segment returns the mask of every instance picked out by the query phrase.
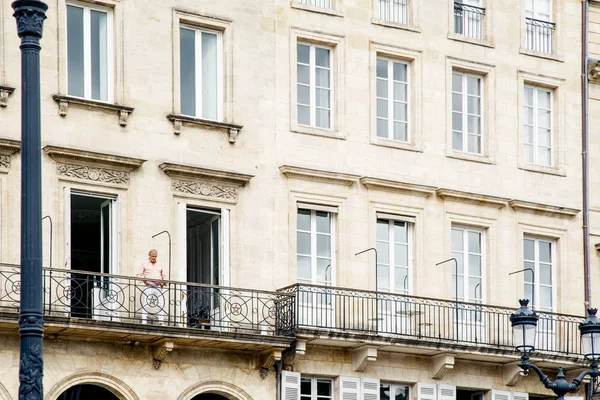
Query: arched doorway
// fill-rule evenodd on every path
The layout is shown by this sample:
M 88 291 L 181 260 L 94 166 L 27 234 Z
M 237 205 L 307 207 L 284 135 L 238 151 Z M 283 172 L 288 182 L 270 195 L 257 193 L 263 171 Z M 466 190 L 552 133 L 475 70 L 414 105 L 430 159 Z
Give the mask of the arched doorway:
M 80 384 L 71 387 L 62 393 L 56 400 L 119 400 L 119 397 L 118 397 L 106 388 L 97 385 L 89 384 Z
M 223 396 L 216 394 L 208 393 L 204 393 L 195 396 L 190 400 L 229 400 L 229 399 Z

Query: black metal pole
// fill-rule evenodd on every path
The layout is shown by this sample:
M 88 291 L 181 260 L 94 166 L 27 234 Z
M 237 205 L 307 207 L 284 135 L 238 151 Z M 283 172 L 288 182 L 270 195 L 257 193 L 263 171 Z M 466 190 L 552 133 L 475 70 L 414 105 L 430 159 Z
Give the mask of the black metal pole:
M 21 299 L 19 323 L 20 327 L 20 339 L 19 400 L 43 400 L 43 324 L 42 233 L 41 188 L 41 123 L 40 100 L 40 41 L 43 31 L 43 23 L 48 6 L 39 0 L 18 0 L 12 3 L 17 24 L 18 35 L 21 39 L 21 89 L 22 105 L 21 193 Z

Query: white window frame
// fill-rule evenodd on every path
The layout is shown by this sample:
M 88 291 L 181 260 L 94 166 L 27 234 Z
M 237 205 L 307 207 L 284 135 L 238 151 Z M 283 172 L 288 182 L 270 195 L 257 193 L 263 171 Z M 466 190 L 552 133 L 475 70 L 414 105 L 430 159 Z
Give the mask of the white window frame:
M 298 82 L 298 76 L 296 76 L 296 88 L 299 86 L 308 86 L 310 91 L 310 121 L 308 125 L 300 123 L 298 119 L 299 116 L 296 110 L 296 120 L 295 122 L 298 126 L 324 130 L 332 131 L 334 126 L 335 107 L 334 104 L 334 88 L 335 84 L 334 75 L 334 48 L 330 46 L 312 43 L 307 41 L 298 40 L 296 44 L 296 53 L 299 45 L 309 46 L 309 64 L 300 63 L 296 57 L 296 66 L 301 65 L 308 66 L 310 71 L 308 85 Z M 316 91 L 317 87 L 316 82 L 316 48 L 320 48 L 329 51 L 329 81 L 330 85 L 329 90 L 329 106 L 330 119 L 328 127 L 321 127 L 316 125 Z M 297 96 L 297 88 L 296 91 L 296 97 L 294 101 L 297 110 L 299 104 Z M 318 67 L 321 69 L 327 69 L 324 67 Z M 321 110 L 326 108 L 319 107 Z
M 410 14 L 411 0 L 377 0 L 377 14 L 380 21 L 396 24 L 403 25 L 408 25 L 410 20 Z M 383 2 L 387 3 L 387 10 L 384 10 L 384 7 L 382 5 Z
M 394 397 L 392 397 L 392 393 L 395 393 L 395 389 L 398 388 L 407 388 L 408 390 L 408 396 L 405 398 L 408 400 L 412 399 L 412 389 L 411 385 L 407 384 L 396 383 L 388 382 L 380 382 L 379 386 L 388 385 L 390 386 L 390 395 L 390 399 L 394 399 Z
M 556 30 L 557 26 L 553 19 L 553 15 L 554 9 L 553 4 L 554 0 L 548 0 L 549 10 L 548 15 L 539 13 L 539 3 L 546 0 L 525 0 L 525 46 L 528 51 L 539 52 L 537 53 L 551 54 L 555 53 L 556 40 L 555 39 L 557 34 Z M 551 29 L 540 25 L 530 25 L 526 22 L 529 19 L 555 24 L 550 31 L 546 42 L 534 39 L 544 37 L 545 29 Z M 528 8 L 526 4 L 531 1 L 532 8 Z M 530 39 L 530 34 L 533 37 Z
M 451 125 L 452 134 L 451 141 L 451 148 L 456 151 L 480 156 L 484 154 L 485 142 L 485 119 L 484 121 L 485 100 L 484 96 L 485 90 L 485 76 L 473 73 L 465 72 L 458 70 L 452 70 L 451 97 L 459 92 L 454 92 L 453 83 L 454 75 L 461 75 L 462 90 L 461 97 L 462 110 L 461 114 L 462 118 L 462 148 L 458 149 L 454 148 L 454 127 Z M 468 86 L 467 82 L 469 77 L 475 78 L 480 81 L 480 89 L 479 102 L 480 114 L 478 115 L 468 113 L 468 99 L 475 96 L 468 94 Z M 480 133 L 479 135 L 468 132 L 468 117 L 471 115 L 480 117 Z M 472 152 L 468 150 L 468 136 L 479 136 L 480 140 L 480 152 Z M 452 108 L 451 112 L 452 116 L 455 112 Z
M 484 20 L 485 22 L 485 14 L 476 14 L 475 16 L 471 15 L 472 11 L 463 12 L 461 18 L 462 22 L 460 32 L 458 32 L 458 26 L 456 23 L 456 11 L 454 11 L 454 3 L 460 3 L 469 6 L 484 8 L 481 0 L 453 0 L 453 10 L 454 20 L 453 33 L 456 35 L 462 36 L 466 38 L 478 41 L 483 40 L 485 33 Z M 471 29 L 475 25 L 475 33 L 474 35 Z
M 530 0 L 533 6 L 533 9 L 528 9 L 527 4 L 528 0 L 526 0 L 525 5 L 526 17 L 536 19 L 541 21 L 552 22 L 553 10 L 553 0 Z M 549 5 L 549 17 L 541 17 L 538 10 L 539 8 L 538 3 L 541 1 L 548 1 Z M 528 16 L 529 13 L 532 16 Z
M 377 291 L 408 295 L 412 295 L 412 283 L 413 279 L 412 275 L 413 265 L 413 223 L 406 221 L 381 218 L 378 218 L 376 222 L 377 224 L 381 221 L 388 221 L 388 232 L 387 241 L 376 239 L 376 243 L 384 242 L 388 244 L 388 256 L 389 278 L 390 286 L 389 288 L 377 287 Z M 395 245 L 394 228 L 395 222 L 403 222 L 407 224 L 407 243 L 399 243 L 407 246 L 408 250 L 408 266 L 406 267 L 408 271 L 407 276 L 407 285 L 406 289 L 400 290 L 395 290 L 395 272 L 396 266 L 394 262 L 395 258 Z M 380 261 L 377 266 L 379 269 L 379 264 L 383 264 Z
M 69 89 L 68 84 L 69 80 L 68 59 L 68 6 L 83 8 L 84 50 L 84 96 L 81 98 L 108 103 L 114 102 L 114 78 L 113 21 L 113 9 L 109 7 L 93 4 L 74 1 L 67 2 L 64 10 L 65 14 L 66 39 L 65 44 L 66 46 L 65 51 L 66 59 L 65 66 L 66 76 L 65 85 L 67 94 L 72 97 L 80 97 L 69 94 Z M 107 75 L 107 100 L 102 100 L 92 99 L 91 61 L 90 16 L 92 10 L 107 13 L 107 47 L 106 51 Z
M 213 120 L 202 115 L 202 107 L 204 99 L 202 97 L 202 44 L 201 37 L 202 33 L 213 34 L 217 36 L 217 89 L 217 118 L 213 121 L 223 121 L 223 59 L 223 35 L 222 31 L 184 23 L 179 23 L 179 30 L 184 29 L 194 31 L 195 35 L 195 96 L 196 106 L 195 115 L 188 115 L 191 117 L 200 119 Z M 181 90 L 179 90 L 179 100 L 180 110 L 182 109 L 181 96 Z M 181 87 L 181 76 L 179 73 L 179 87 Z M 181 64 L 181 55 L 178 60 Z M 177 51 L 180 52 L 180 46 Z
M 301 375 L 300 380 L 300 389 L 299 391 L 301 400 L 334 400 L 335 388 L 333 379 L 329 378 L 314 376 Z M 330 395 L 321 395 L 317 396 L 317 385 L 318 381 L 326 381 L 330 383 L 331 390 Z M 310 380 L 311 384 L 311 395 L 303 395 L 301 391 L 302 385 L 302 380 Z
M 412 111 L 411 106 L 411 99 L 412 95 L 411 90 L 411 62 L 400 60 L 380 55 L 378 55 L 376 62 L 382 60 L 387 62 L 387 70 L 388 74 L 386 79 L 378 77 L 376 72 L 376 87 L 378 81 L 385 80 L 387 84 L 387 98 L 381 98 L 376 95 L 376 100 L 383 99 L 387 101 L 388 105 L 387 124 L 388 124 L 387 137 L 379 136 L 377 130 L 377 121 L 381 119 L 375 112 L 376 124 L 376 130 L 375 134 L 378 138 L 383 139 L 391 140 L 402 143 L 412 143 L 411 133 L 412 127 L 411 115 Z M 394 123 L 394 103 L 405 103 L 407 108 L 406 111 L 406 121 L 397 121 L 400 122 L 406 122 L 406 140 L 394 139 L 393 135 Z M 402 64 L 406 66 L 406 82 L 393 80 L 393 70 L 394 64 Z M 394 83 L 406 84 L 406 102 L 394 100 Z
M 525 254 L 523 250 L 523 265 L 525 268 L 525 262 L 530 262 L 534 264 L 534 274 L 535 284 L 533 288 L 533 293 L 534 299 L 531 299 L 536 310 L 548 312 L 556 312 L 556 285 L 557 254 L 556 250 L 557 244 L 557 240 L 550 238 L 546 238 L 527 234 L 523 236 L 523 247 L 524 249 L 526 239 L 534 241 L 534 260 L 529 260 L 525 259 Z M 551 247 L 551 273 L 552 285 L 550 286 L 552 298 L 551 297 L 552 307 L 550 308 L 541 308 L 540 291 L 541 286 L 549 287 L 546 285 L 542 285 L 541 282 L 539 251 L 539 246 L 540 242 L 550 243 Z M 524 278 L 524 285 L 527 283 Z
M 480 228 L 476 228 L 459 225 L 452 225 L 451 231 L 458 230 L 462 231 L 463 248 L 462 252 L 463 262 L 463 295 L 461 300 L 457 292 L 453 298 L 455 300 L 462 301 L 464 302 L 485 304 L 486 299 L 485 298 L 486 289 L 485 285 L 486 259 L 486 241 L 485 230 Z M 476 278 L 481 278 L 481 283 L 479 291 L 480 297 L 478 300 L 475 296 L 471 297 L 471 293 L 469 293 L 469 279 L 471 276 L 469 273 L 469 254 L 476 254 L 468 251 L 468 236 L 469 232 L 478 233 L 480 236 L 480 246 L 481 252 L 478 254 L 481 258 L 481 276 Z M 451 275 L 458 277 L 458 269 L 456 273 Z M 453 285 L 450 292 L 454 292 L 455 288 Z M 455 250 L 451 250 L 454 254 Z
M 554 156 L 554 90 L 549 88 L 530 84 L 526 84 L 523 89 L 523 96 L 524 100 L 523 107 L 524 118 L 522 127 L 523 131 L 523 150 L 525 163 L 545 167 L 554 167 L 555 163 Z M 550 164 L 540 164 L 538 158 L 538 148 L 546 146 L 540 146 L 538 142 L 538 131 L 539 127 L 538 118 L 538 113 L 540 109 L 538 105 L 538 91 L 543 91 L 550 94 L 550 110 L 545 110 L 550 112 Z M 526 143 L 525 133 L 524 132 L 526 124 L 525 115 L 525 109 L 532 108 L 533 110 L 533 125 L 529 125 L 533 128 L 533 143 Z M 525 90 L 532 89 L 533 91 L 533 104 L 531 105 L 526 104 Z M 524 148 L 529 145 L 533 147 L 533 160 L 527 160 L 527 153 Z
M 333 7 L 333 1 L 335 0 L 297 0 L 298 4 L 300 4 L 314 7 L 328 9 L 332 9 Z
M 313 208 L 298 207 L 298 211 L 303 210 L 310 211 L 310 217 L 311 227 L 310 231 L 302 230 L 296 226 L 296 238 L 298 232 L 309 233 L 311 240 L 311 277 L 310 282 L 306 280 L 300 280 L 297 275 L 296 278 L 299 283 L 310 284 L 325 286 L 335 286 L 335 278 L 336 262 L 335 255 L 336 213 L 331 211 L 326 211 L 317 206 Z M 330 282 L 321 282 L 317 280 L 318 267 L 317 242 L 317 234 L 323 235 L 325 233 L 317 233 L 317 225 L 316 214 L 318 212 L 328 212 L 330 215 L 330 239 L 331 253 L 330 274 L 331 278 Z M 308 254 L 299 254 L 296 246 L 296 260 L 298 255 L 305 256 L 309 256 Z

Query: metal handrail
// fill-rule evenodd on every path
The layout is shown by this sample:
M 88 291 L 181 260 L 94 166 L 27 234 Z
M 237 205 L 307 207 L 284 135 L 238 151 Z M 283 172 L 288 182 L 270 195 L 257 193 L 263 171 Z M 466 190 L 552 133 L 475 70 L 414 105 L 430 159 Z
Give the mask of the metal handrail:
M 482 15 L 486 14 L 485 13 L 485 8 L 480 7 L 466 4 L 465 3 L 455 2 L 454 5 L 454 10 L 466 10 L 478 13 Z
M 526 22 L 530 23 L 532 25 L 542 26 L 554 28 L 556 24 L 556 23 L 549 21 L 541 20 L 528 17 L 526 17 Z

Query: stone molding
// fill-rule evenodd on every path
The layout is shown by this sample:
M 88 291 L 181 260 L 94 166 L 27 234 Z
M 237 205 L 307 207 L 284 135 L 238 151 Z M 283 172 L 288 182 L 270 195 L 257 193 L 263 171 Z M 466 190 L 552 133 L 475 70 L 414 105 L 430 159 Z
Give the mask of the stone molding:
M 199 167 L 168 163 L 165 162 L 159 165 L 160 169 L 171 178 L 180 178 L 192 180 L 210 180 L 229 183 L 244 187 L 255 175 L 252 175 L 228 171 L 210 169 Z
M 152 344 L 152 348 L 153 366 L 157 371 L 160 367 L 163 361 L 167 357 L 168 353 L 172 351 L 174 347 L 174 343 L 165 339 L 161 339 L 156 341 Z
M 288 178 L 294 178 L 308 180 L 312 180 L 343 185 L 346 186 L 351 186 L 359 180 L 360 176 L 351 174 L 313 169 L 288 165 L 282 165 L 279 169 L 282 174 Z
M 505 206 L 511 199 L 507 198 L 460 191 L 456 190 L 439 188 L 436 191 L 437 196 L 443 199 L 471 204 L 501 208 Z
M 454 368 L 455 360 L 455 355 L 448 353 L 444 353 L 430 357 L 430 377 L 433 379 L 442 379 L 447 371 Z
M 198 383 L 197 383 L 185 390 L 182 394 L 177 397 L 177 400 L 191 400 L 199 394 L 208 393 L 220 394 L 227 398 L 233 398 L 241 400 L 253 400 L 249 394 L 235 385 L 224 381 L 210 380 Z
M 7 86 L 1 85 L 0 86 L 0 107 L 5 108 L 3 107 L 7 107 L 8 103 L 7 101 L 9 96 L 14 92 L 15 88 Z
M 84 108 L 116 112 L 119 117 L 119 125 L 124 127 L 128 124 L 129 115 L 133 112 L 134 108 L 120 105 L 92 100 L 69 96 L 59 95 L 56 94 L 51 97 L 59 104 L 59 115 L 64 118 L 68 113 L 68 109 L 70 105 L 75 105 Z
M 306 351 L 306 341 L 296 340 L 289 348 L 283 351 L 282 355 L 282 359 L 284 366 L 288 366 L 293 367 L 299 356 L 305 355 Z
M 509 205 L 514 209 L 518 211 L 531 212 L 537 214 L 546 215 L 554 217 L 572 218 L 578 214 L 582 210 L 559 206 L 549 205 L 513 199 L 509 201 Z
M 120 379 L 104 373 L 93 371 L 85 371 L 74 374 L 63 379 L 56 384 L 45 394 L 44 398 L 51 399 L 57 399 L 64 391 L 73 386 L 81 384 L 94 384 L 107 389 L 116 395 L 119 399 L 128 400 L 140 400 L 133 390 Z
M 433 186 L 422 185 L 405 182 L 389 180 L 371 177 L 361 177 L 359 182 L 369 189 L 394 191 L 427 197 L 431 196 L 432 194 L 436 192 L 437 188 Z
M 521 379 L 523 377 L 522 370 L 518 365 L 518 361 L 508 363 L 503 365 L 503 378 L 505 386 L 515 386 Z
M 369 365 L 373 364 L 377 359 L 377 353 L 378 351 L 376 346 L 367 346 L 362 346 L 352 350 L 352 367 L 354 371 L 359 372 L 365 372 Z
M 237 141 L 237 137 L 244 126 L 234 124 L 209 120 L 182 115 L 170 114 L 166 118 L 173 123 L 174 131 L 173 129 L 174 134 L 179 135 L 181 132 L 183 124 L 195 125 L 198 126 L 223 130 L 228 132 L 228 139 L 229 143 L 233 144 Z
M 130 181 L 130 176 L 129 172 L 118 171 L 102 168 L 98 168 L 74 164 L 57 163 L 57 174 L 64 177 L 103 183 L 119 185 L 128 185 Z

